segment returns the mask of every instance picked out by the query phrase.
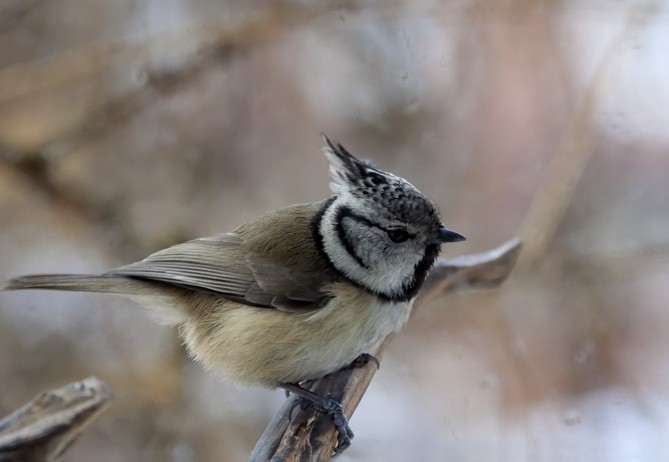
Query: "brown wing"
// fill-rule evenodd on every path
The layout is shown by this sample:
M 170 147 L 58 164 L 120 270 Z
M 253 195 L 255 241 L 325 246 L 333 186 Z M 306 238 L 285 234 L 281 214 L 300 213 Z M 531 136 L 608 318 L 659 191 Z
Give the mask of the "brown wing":
M 335 280 L 318 254 L 310 234 L 309 221 L 316 204 L 298 205 L 274 212 L 239 228 L 233 233 L 197 239 L 156 252 L 142 261 L 113 270 L 108 274 L 151 280 L 199 291 L 213 293 L 229 299 L 255 306 L 275 308 L 286 311 L 302 311 L 320 308 L 331 297 L 325 288 Z

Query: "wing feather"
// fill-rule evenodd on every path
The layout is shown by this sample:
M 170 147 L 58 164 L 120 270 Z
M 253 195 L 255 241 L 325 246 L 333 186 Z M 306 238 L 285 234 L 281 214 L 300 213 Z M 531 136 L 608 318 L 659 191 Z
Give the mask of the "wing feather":
M 234 233 L 229 233 L 197 239 L 173 246 L 155 253 L 141 261 L 112 270 L 107 274 L 150 280 L 214 294 L 254 306 L 267 307 L 293 312 L 318 309 L 331 297 L 324 289 L 333 280 L 317 266 L 296 271 L 295 267 L 280 265 L 267 256 L 249 250 L 242 237 Z

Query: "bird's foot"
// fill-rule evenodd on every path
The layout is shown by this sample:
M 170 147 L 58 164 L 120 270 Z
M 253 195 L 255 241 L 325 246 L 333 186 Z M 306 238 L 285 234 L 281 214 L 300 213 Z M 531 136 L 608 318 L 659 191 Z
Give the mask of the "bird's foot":
M 305 389 L 296 384 L 281 384 L 280 387 L 289 392 L 293 393 L 299 397 L 299 404 L 304 408 L 313 408 L 331 417 L 333 423 L 338 433 L 337 445 L 334 449 L 335 453 L 339 454 L 349 447 L 354 434 L 344 413 L 343 407 L 337 401 L 322 396 Z

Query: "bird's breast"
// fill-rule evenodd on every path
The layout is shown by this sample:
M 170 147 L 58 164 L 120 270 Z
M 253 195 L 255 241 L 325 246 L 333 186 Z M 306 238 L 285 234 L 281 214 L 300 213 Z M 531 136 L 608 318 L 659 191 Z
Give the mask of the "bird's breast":
M 347 365 L 361 354 L 368 351 L 388 334 L 398 331 L 409 318 L 412 302 L 393 303 L 381 300 L 369 293 L 347 283 L 336 283 L 329 289 L 333 296 L 327 305 L 317 310 L 304 313 L 289 313 L 267 308 L 256 308 L 229 301 L 222 301 L 205 316 L 199 316 L 182 325 L 182 335 L 192 355 L 206 366 L 230 380 L 239 384 L 258 384 L 272 387 L 282 382 L 296 382 L 318 378 Z

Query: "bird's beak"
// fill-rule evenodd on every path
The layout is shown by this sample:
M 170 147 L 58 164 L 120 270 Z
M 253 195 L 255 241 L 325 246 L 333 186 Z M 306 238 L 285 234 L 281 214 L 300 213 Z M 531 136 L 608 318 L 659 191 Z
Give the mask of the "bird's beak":
M 432 243 L 438 244 L 450 242 L 454 242 L 465 241 L 466 239 L 464 236 L 456 232 L 450 230 L 444 227 L 440 227 L 438 231 L 438 237 Z

